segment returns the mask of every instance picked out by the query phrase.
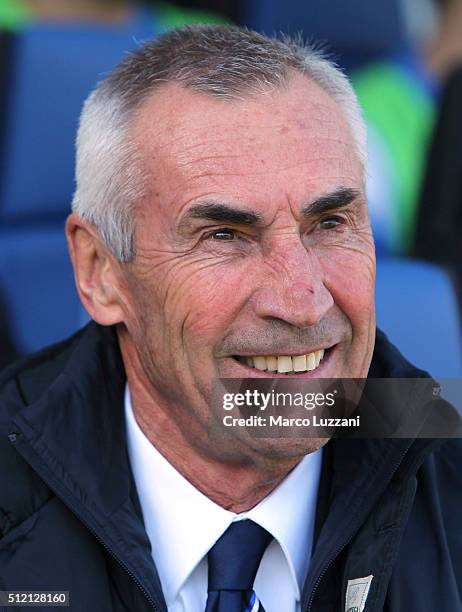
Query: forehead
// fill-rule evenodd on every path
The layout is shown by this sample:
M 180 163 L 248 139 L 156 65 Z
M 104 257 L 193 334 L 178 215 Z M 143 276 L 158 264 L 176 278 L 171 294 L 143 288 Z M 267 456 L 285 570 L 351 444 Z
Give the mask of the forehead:
M 302 76 L 295 76 L 284 89 L 276 89 L 236 101 L 224 101 L 171 84 L 155 93 L 139 110 L 134 122 L 134 135 L 150 185 L 151 198 L 156 197 L 163 199 L 159 204 L 168 214 L 177 213 L 190 202 L 198 198 L 222 196 L 267 207 L 285 200 L 293 205 L 341 186 L 359 189 L 362 183 L 362 170 L 349 126 L 338 104 L 317 85 Z

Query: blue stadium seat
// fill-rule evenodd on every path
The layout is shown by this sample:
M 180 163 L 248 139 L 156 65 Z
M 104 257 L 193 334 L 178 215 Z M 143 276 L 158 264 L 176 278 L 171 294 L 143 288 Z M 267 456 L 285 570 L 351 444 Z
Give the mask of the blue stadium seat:
M 410 361 L 416 366 L 428 371 L 437 378 L 462 378 L 462 351 L 459 309 L 453 285 L 448 275 L 441 267 L 423 261 L 400 259 L 396 259 L 379 259 L 377 263 L 377 285 L 376 289 L 377 323 Z
M 63 226 L 39 231 L 33 226 L 27 229 L 0 231 L 0 284 L 6 299 L 13 328 L 12 332 L 23 352 L 37 350 L 50 343 L 63 339 L 79 328 L 86 318 L 83 308 L 80 303 L 74 284 L 72 267 L 69 260 Z
M 8 112 L 1 122 L 0 147 L 0 286 L 5 294 L 16 341 L 25 353 L 63 338 L 78 329 L 87 318 L 77 297 L 64 236 L 64 221 L 69 212 L 74 186 L 74 144 L 80 111 L 84 100 L 93 88 L 127 52 L 137 47 L 139 42 L 156 34 L 153 11 L 149 8 L 138 8 L 131 18 L 118 25 L 89 24 L 37 23 L 30 25 L 12 35 L 10 49 L 12 54 L 8 72 L 0 75 L 2 83 L 2 112 Z
M 137 46 L 139 40 L 153 37 L 154 32 L 153 16 L 142 9 L 133 19 L 117 26 L 80 24 L 33 24 L 15 34 L 12 45 L 12 68 L 7 101 L 8 117 L 6 133 L 2 135 L 0 199 L 0 223 L 22 220 L 26 221 L 62 218 L 69 208 L 74 186 L 74 144 L 80 111 L 85 98 L 98 81 L 130 50 Z
M 243 22 L 252 28 L 270 35 L 282 31 L 288 33 L 303 32 L 304 37 L 327 43 L 329 48 L 334 52 L 334 57 L 346 70 L 355 68 L 360 64 L 393 51 L 407 43 L 407 36 L 403 22 L 400 4 L 400 0 L 331 0 L 324 2 L 301 0 L 249 0 L 245 5 Z

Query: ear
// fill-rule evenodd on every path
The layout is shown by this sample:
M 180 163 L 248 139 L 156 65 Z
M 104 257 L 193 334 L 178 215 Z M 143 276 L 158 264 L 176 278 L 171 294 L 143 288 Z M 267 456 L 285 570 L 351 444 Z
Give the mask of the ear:
M 93 319 L 103 325 L 111 325 L 122 322 L 124 318 L 122 305 L 120 264 L 101 240 L 94 226 L 73 213 L 68 218 L 66 224 L 66 235 L 74 272 L 76 287 L 83 305 Z

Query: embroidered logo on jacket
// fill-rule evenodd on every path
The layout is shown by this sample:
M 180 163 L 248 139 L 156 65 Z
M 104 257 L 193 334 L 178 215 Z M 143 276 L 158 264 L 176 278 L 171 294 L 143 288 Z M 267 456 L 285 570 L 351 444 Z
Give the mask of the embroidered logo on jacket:
M 374 575 L 370 575 L 366 577 L 349 580 L 347 585 L 345 605 L 345 612 L 363 612 L 364 610 L 371 583 Z

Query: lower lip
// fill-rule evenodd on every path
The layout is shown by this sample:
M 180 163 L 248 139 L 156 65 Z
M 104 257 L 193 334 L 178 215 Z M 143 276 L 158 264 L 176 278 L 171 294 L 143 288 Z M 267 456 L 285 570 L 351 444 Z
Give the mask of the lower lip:
M 246 365 L 234 358 L 232 358 L 234 363 L 241 367 L 243 373 L 242 378 L 281 378 L 285 379 L 292 378 L 300 379 L 309 378 L 316 378 L 322 376 L 327 366 L 331 359 L 332 354 L 335 350 L 335 346 L 325 350 L 324 356 L 317 367 L 313 370 L 305 372 L 285 374 L 283 373 L 263 371 Z

